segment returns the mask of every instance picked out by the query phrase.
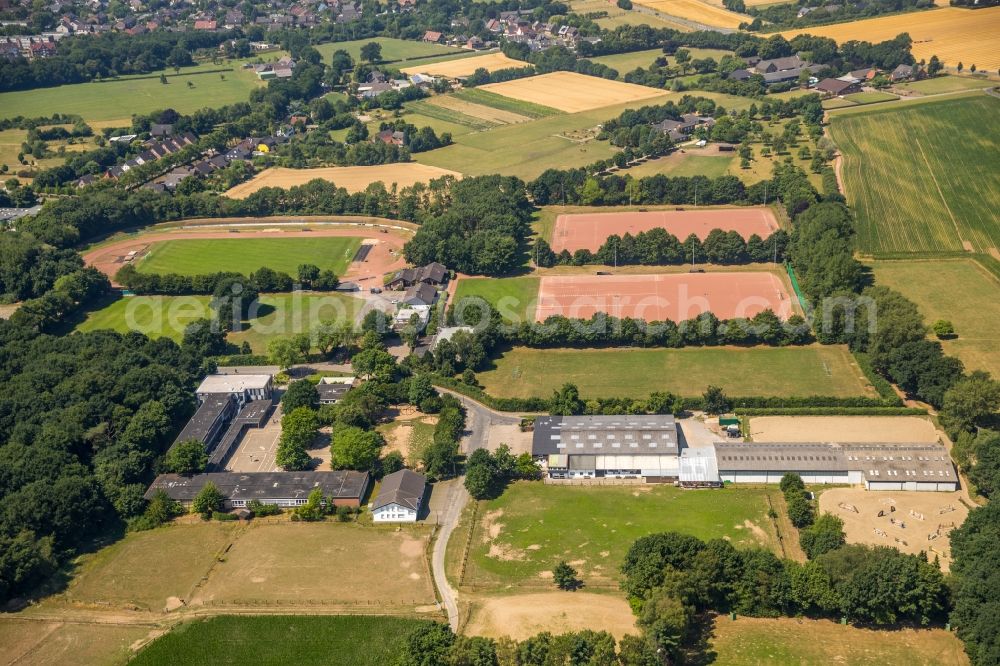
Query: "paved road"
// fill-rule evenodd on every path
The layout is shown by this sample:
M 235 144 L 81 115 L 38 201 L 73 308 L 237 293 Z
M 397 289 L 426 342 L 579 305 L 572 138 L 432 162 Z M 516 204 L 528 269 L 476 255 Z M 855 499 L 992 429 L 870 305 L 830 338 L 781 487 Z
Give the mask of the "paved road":
M 434 580 L 440 597 L 447 613 L 450 627 L 457 633 L 459 626 L 458 594 L 447 579 L 445 567 L 445 556 L 449 540 L 470 497 L 464 486 L 464 475 L 449 483 L 448 494 L 443 508 L 439 517 L 440 527 L 434 546 L 432 554 L 432 568 Z
M 442 387 L 437 387 L 440 392 L 449 394 L 457 398 L 465 407 L 467 416 L 466 435 L 463 439 L 463 450 L 470 454 L 478 448 L 487 448 L 489 440 L 489 430 L 492 425 L 515 425 L 521 422 L 520 415 L 512 413 L 496 411 L 466 396 Z

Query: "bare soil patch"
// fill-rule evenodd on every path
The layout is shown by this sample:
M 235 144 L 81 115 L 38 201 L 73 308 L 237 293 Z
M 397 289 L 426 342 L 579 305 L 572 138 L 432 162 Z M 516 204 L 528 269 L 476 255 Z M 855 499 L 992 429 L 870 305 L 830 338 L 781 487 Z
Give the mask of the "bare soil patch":
M 840 517 L 844 522 L 844 530 L 848 542 L 894 547 L 902 552 L 915 554 L 925 550 L 931 558 L 938 555 L 943 571 L 949 571 L 951 561 L 951 551 L 948 533 L 963 523 L 968 514 L 968 509 L 961 501 L 962 493 L 885 491 L 868 491 L 857 488 L 836 488 L 823 491 L 819 498 L 820 510 Z
M 476 602 L 464 633 L 474 635 L 493 637 L 509 636 L 515 639 L 522 640 L 545 630 L 555 634 L 586 629 L 605 630 L 619 638 L 629 633 L 638 634 L 634 617 L 628 604 L 623 598 L 616 596 L 578 592 L 553 591 L 491 598 Z
M 939 441 L 939 436 L 933 423 L 925 418 L 914 416 L 765 416 L 750 418 L 750 433 L 755 442 L 874 442 L 897 443 L 935 443 Z

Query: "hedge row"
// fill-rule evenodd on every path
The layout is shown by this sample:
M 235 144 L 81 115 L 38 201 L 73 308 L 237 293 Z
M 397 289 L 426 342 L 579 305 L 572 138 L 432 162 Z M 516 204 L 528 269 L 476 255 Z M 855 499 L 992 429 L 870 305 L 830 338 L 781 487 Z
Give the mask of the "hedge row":
M 823 416 L 827 415 L 838 416 L 917 416 L 926 415 L 926 411 L 918 408 L 892 407 L 792 407 L 790 408 L 745 408 L 737 409 L 733 412 L 740 416 Z
M 219 366 L 262 366 L 273 365 L 273 363 L 266 355 L 256 354 L 233 354 L 235 355 L 213 357 L 212 360 Z
M 880 397 L 887 403 L 897 406 L 903 406 L 903 402 L 894 389 L 891 383 L 884 377 L 875 372 L 871 364 L 870 358 L 868 354 L 864 352 L 854 352 L 854 356 L 860 368 L 865 376 L 875 389 Z

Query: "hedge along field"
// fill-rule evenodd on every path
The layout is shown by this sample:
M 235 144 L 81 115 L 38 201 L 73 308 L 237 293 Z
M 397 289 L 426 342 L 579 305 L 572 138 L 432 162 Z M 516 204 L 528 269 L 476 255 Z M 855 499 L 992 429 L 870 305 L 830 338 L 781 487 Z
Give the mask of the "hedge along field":
M 422 620 L 373 616 L 256 616 L 220 616 L 179 625 L 168 634 L 148 645 L 129 663 L 138 666 L 173 666 L 181 661 L 185 663 L 242 666 L 248 664 L 263 666 L 350 664 L 354 666 L 380 666 L 393 663 L 400 654 L 410 633 L 427 622 Z
M 208 63 L 181 69 L 178 75 L 169 69 L 138 76 L 22 91 L 0 93 L 0 118 L 49 116 L 53 113 L 78 114 L 88 121 L 117 121 L 123 126 L 131 125 L 131 116 L 169 107 L 185 114 L 207 107 L 216 107 L 248 100 L 251 91 L 264 85 L 252 70 L 240 68 L 243 61 L 229 61 L 218 65 Z M 169 82 L 165 85 L 159 81 L 160 74 L 164 74 Z
M 325 62 L 329 62 L 333 53 L 338 50 L 345 50 L 356 61 L 360 59 L 361 49 L 368 43 L 375 42 L 381 46 L 381 61 L 392 62 L 435 56 L 450 55 L 460 56 L 469 52 L 456 47 L 451 47 L 412 40 L 405 40 L 386 37 L 373 37 L 375 38 L 349 41 L 328 43 L 315 45 Z
M 602 64 L 615 69 L 619 72 L 619 79 L 623 79 L 625 74 L 637 68 L 645 68 L 652 64 L 658 57 L 665 57 L 672 65 L 675 61 L 675 56 L 664 54 L 663 49 L 651 49 L 642 51 L 637 51 L 589 58 L 591 61 Z M 690 53 L 691 59 L 702 59 L 711 57 L 718 61 L 723 55 L 732 55 L 732 51 L 717 49 L 687 48 Z
M 276 271 L 288 273 L 294 278 L 300 265 L 313 264 L 324 270 L 329 269 L 339 276 L 344 273 L 360 246 L 362 238 L 357 237 L 319 237 L 315 238 L 182 239 L 157 242 L 135 266 L 140 273 L 195 275 L 221 271 L 237 272 L 247 275 L 265 266 Z
M 562 559 L 576 567 L 587 587 L 617 587 L 620 566 L 629 548 L 637 538 L 659 531 L 678 531 L 704 539 L 727 538 L 737 546 L 761 546 L 780 552 L 774 528 L 767 514 L 766 489 L 728 488 L 721 491 L 683 490 L 666 485 L 614 487 L 589 487 L 550 485 L 537 482 L 519 482 L 512 485 L 498 498 L 480 504 L 475 528 L 471 537 L 470 566 L 464 583 L 476 586 L 553 586 L 548 572 Z
M 494 361 L 494 367 L 477 375 L 486 392 L 497 397 L 548 397 L 566 382 L 577 384 L 584 399 L 601 396 L 643 398 L 655 391 L 667 391 L 687 397 L 700 396 L 709 384 L 720 386 L 730 396 L 768 396 L 791 397 L 825 396 L 838 397 L 874 397 L 874 393 L 846 347 L 838 345 L 795 347 L 718 347 L 671 349 L 539 349 L 516 347 Z
M 309 294 L 297 292 L 290 294 L 266 294 L 261 296 L 258 317 L 244 323 L 244 330 L 227 334 L 227 340 L 238 345 L 248 341 L 254 353 L 265 353 L 269 340 L 308 332 L 318 321 L 347 319 L 355 321 L 364 301 L 341 293 Z M 180 343 L 186 325 L 195 319 L 206 318 L 210 315 L 209 296 L 137 296 L 119 299 L 100 309 L 89 313 L 76 329 L 81 332 L 108 329 L 123 333 L 135 330 L 152 338 L 167 337 Z
M 831 114 L 831 135 L 844 154 L 842 173 L 848 200 L 857 209 L 859 250 L 869 254 L 974 250 L 985 253 L 1000 247 L 1000 126 L 1000 100 L 984 95 L 924 103 L 913 107 L 884 107 L 861 113 Z
M 878 261 L 872 266 L 877 284 L 894 288 L 916 303 L 929 325 L 941 318 L 953 322 L 958 338 L 940 341 L 946 354 L 956 356 L 971 370 L 986 370 L 996 377 L 1000 376 L 1000 279 L 986 271 L 975 259 L 958 259 L 954 260 L 890 261 Z

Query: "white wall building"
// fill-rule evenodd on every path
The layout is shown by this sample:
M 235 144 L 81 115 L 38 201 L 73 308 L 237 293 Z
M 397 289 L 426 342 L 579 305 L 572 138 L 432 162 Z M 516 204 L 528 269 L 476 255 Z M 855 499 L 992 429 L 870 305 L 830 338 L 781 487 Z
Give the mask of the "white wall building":
M 378 495 L 372 503 L 373 521 L 377 523 L 384 522 L 416 522 L 420 513 L 426 488 L 426 481 L 424 477 L 408 469 L 404 469 L 388 475 L 383 478 Z
M 206 377 L 199 386 L 196 392 L 199 402 L 204 401 L 206 397 L 212 395 L 229 394 L 235 397 L 240 407 L 251 401 L 271 399 L 273 391 L 272 376 L 268 374 L 213 374 Z

